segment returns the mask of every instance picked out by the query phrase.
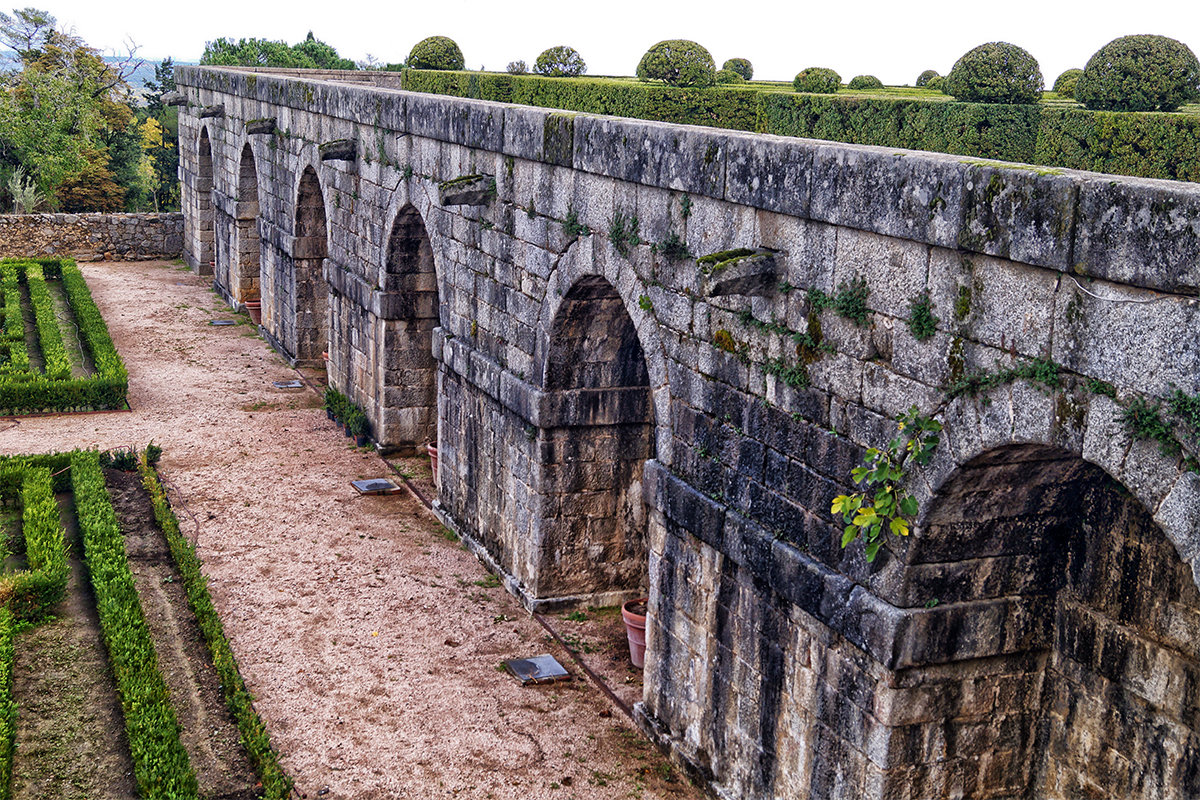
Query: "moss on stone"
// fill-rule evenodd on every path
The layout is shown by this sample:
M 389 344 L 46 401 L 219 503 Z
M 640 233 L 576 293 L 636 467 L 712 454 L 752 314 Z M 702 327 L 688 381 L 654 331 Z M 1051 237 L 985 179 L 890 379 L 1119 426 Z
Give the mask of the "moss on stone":
M 696 262 L 702 273 L 708 275 L 715 273 L 727 268 L 741 259 L 756 255 L 757 251 L 745 248 L 738 248 L 715 253 L 698 258 Z

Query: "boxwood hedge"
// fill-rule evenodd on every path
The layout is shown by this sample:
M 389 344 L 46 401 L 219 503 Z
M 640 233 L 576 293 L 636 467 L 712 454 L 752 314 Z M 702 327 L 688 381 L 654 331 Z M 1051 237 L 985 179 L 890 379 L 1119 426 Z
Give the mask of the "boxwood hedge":
M 554 79 L 493 73 L 405 70 L 403 80 L 407 90 L 599 114 L 937 152 L 1142 177 L 1200 181 L 1200 116 L 1180 113 L 1141 114 L 1091 111 L 1078 107 L 1041 104 L 1010 105 L 949 102 L 943 97 L 877 97 L 797 94 L 756 90 L 751 83 L 737 88 L 692 89 L 599 78 Z

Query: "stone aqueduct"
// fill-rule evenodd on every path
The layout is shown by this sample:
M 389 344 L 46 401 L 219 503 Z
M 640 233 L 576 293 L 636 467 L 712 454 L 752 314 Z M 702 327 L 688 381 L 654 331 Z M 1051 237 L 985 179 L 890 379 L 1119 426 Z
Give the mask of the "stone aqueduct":
M 327 352 L 329 381 L 367 409 L 379 445 L 406 449 L 437 438 L 441 457 L 438 508 L 532 609 L 614 601 L 649 590 L 651 625 L 640 724 L 724 798 L 1193 798 L 1200 795 L 1200 477 L 1180 457 L 1129 434 L 1121 416 L 1131 400 L 1200 392 L 1200 187 L 561 112 L 401 92 L 393 74 L 257 72 L 179 67 L 186 257 L 235 305 L 261 301 L 262 333 L 291 361 L 317 364 Z M 872 566 L 857 545 L 842 551 L 830 506 L 864 451 L 894 436 L 894 415 L 914 404 L 941 414 L 944 441 L 915 483 L 922 508 L 912 537 L 891 541 Z M 945 387 L 973 372 L 1041 358 L 1063 366 L 1061 386 L 998 380 L 980 396 L 945 400 Z M 864 278 L 871 321 L 862 327 L 806 300 L 808 288 L 831 293 Z M 934 336 L 918 340 L 906 323 L 913 301 L 927 291 L 939 321 Z M 723 270 L 700 270 L 695 257 L 740 248 L 754 252 Z

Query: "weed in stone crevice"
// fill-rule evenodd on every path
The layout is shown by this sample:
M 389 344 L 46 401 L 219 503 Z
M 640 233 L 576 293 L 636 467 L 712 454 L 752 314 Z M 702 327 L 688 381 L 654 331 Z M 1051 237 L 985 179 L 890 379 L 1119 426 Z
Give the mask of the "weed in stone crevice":
M 672 262 L 688 260 L 694 257 L 685 242 L 680 239 L 676 233 L 672 231 L 668 235 L 662 242 L 657 243 L 654 247 L 655 251 L 663 256 L 667 261 Z
M 572 238 L 588 236 L 592 232 L 587 225 L 580 223 L 577 212 L 573 208 L 569 208 L 565 219 L 562 224 L 564 234 Z
M 639 222 L 637 216 L 633 215 L 627 218 L 622 212 L 616 211 L 610 223 L 609 240 L 614 249 L 622 256 L 628 258 L 630 248 L 635 247 L 640 243 L 639 229 Z
M 908 320 L 908 326 L 915 339 L 922 342 L 932 337 L 936 332 L 939 319 L 933 312 L 933 305 L 928 289 L 910 303 L 910 312 Z

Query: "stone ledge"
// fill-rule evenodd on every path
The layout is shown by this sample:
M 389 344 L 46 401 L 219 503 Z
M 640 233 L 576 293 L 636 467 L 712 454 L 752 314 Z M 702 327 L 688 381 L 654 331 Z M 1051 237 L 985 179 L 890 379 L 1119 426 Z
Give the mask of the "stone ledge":
M 327 82 L 344 76 L 322 72 L 299 78 L 295 72 L 179 66 L 179 84 L 411 134 L 674 191 L 680 191 L 909 240 L 1007 258 L 1024 263 L 1171 292 L 1200 292 L 1200 266 L 1192 256 L 1200 239 L 1200 187 L 1185 182 L 1155 181 L 997 162 L 932 153 L 789 138 L 585 114 L 402 91 L 374 85 Z

